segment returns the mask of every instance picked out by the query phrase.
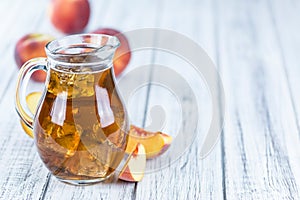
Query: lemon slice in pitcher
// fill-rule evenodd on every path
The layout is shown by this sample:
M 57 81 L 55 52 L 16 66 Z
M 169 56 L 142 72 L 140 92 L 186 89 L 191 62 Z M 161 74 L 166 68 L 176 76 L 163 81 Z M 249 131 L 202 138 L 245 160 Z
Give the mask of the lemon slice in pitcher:
M 33 92 L 29 94 L 26 97 L 26 101 L 28 108 L 30 111 L 30 112 L 34 114 L 35 113 L 40 99 L 42 94 L 40 93 L 42 92 Z M 32 129 L 27 126 L 22 120 L 20 120 L 21 124 L 22 127 L 25 132 L 31 137 L 33 137 L 33 133 Z

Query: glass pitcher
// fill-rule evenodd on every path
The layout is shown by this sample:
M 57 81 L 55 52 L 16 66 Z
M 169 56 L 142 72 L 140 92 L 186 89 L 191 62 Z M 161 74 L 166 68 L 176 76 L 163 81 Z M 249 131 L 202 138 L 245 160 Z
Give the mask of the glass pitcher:
M 51 42 L 46 45 L 47 58 L 37 58 L 29 61 L 20 69 L 16 93 L 16 108 L 17 112 L 25 124 L 33 130 L 35 143 L 41 159 L 53 175 L 62 181 L 74 184 L 85 184 L 98 182 L 107 179 L 115 170 L 123 158 L 127 142 L 129 127 L 127 113 L 116 87 L 112 63 L 114 53 L 119 44 L 118 38 L 112 36 L 97 34 L 80 34 L 65 37 Z M 43 70 L 47 72 L 47 77 L 44 91 L 34 117 L 30 112 L 26 104 L 25 96 L 27 83 L 32 73 L 37 70 Z

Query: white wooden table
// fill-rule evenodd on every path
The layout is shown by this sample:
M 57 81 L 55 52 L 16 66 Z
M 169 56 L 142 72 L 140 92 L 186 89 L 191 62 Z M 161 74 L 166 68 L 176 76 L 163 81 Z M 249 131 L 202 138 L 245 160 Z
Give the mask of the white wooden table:
M 223 131 L 213 151 L 203 160 L 199 159 L 201 136 L 199 136 L 189 148 L 178 160 L 167 167 L 158 171 L 146 174 L 140 183 L 129 183 L 118 181 L 87 186 L 72 186 L 60 182 L 50 175 L 38 156 L 32 139 L 24 134 L 14 107 L 14 92 L 18 69 L 14 61 L 13 52 L 16 41 L 26 33 L 35 32 L 48 33 L 57 36 L 62 36 L 51 25 L 46 14 L 48 1 L 22 0 L 0 0 L 0 112 L 0 199 L 214 199 L 299 199 L 300 181 L 300 69 L 300 2 L 293 0 L 282 1 L 276 0 L 247 1 L 231 0 L 200 0 L 182 1 L 178 0 L 146 1 L 113 1 L 91 0 L 92 16 L 86 31 L 91 31 L 101 27 L 110 27 L 125 31 L 149 27 L 170 29 L 187 36 L 203 47 L 215 63 L 222 78 L 226 97 L 226 118 Z M 150 86 L 136 94 L 136 101 L 128 107 L 132 121 L 139 126 L 147 125 L 150 119 L 146 111 L 159 102 L 166 107 L 169 120 L 163 130 L 172 135 L 176 124 L 176 109 L 165 92 Z M 130 64 L 124 74 L 142 64 L 157 63 L 172 66 L 184 75 L 184 69 L 176 62 L 157 51 L 146 51 L 133 54 Z M 195 82 L 194 88 L 199 89 L 198 96 L 200 104 L 200 132 L 207 129 L 209 125 L 209 97 L 204 86 Z M 151 73 L 145 72 L 143 78 L 152 78 Z M 156 160 L 152 160 L 150 164 L 155 165 Z

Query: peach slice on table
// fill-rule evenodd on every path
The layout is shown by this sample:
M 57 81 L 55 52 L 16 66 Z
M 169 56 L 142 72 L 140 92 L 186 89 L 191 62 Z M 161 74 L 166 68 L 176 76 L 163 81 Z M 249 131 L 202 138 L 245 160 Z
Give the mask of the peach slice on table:
M 42 95 L 42 93 L 40 92 L 33 92 L 29 94 L 26 97 L 26 101 L 28 108 L 32 114 L 35 114 L 39 101 Z
M 26 101 L 29 111 L 33 114 L 35 114 L 39 100 L 40 100 L 42 94 L 40 93 L 42 92 L 33 92 L 29 94 L 26 97 Z M 21 125 L 22 127 L 27 134 L 31 137 L 33 137 L 33 133 L 32 129 L 31 129 L 21 120 L 20 119 Z
M 155 158 L 156 157 L 160 155 L 166 151 L 170 145 L 172 141 L 172 137 L 168 135 L 161 132 L 150 132 L 136 126 L 132 125 L 131 125 L 128 139 L 128 143 L 126 149 L 126 153 L 130 154 L 138 143 L 143 144 L 145 148 L 146 152 L 146 155 L 147 159 Z
M 141 181 L 144 176 L 144 173 L 146 165 L 146 152 L 144 147 L 142 144 L 138 143 L 127 159 L 126 162 L 121 171 L 118 178 L 122 180 L 132 182 L 136 182 Z

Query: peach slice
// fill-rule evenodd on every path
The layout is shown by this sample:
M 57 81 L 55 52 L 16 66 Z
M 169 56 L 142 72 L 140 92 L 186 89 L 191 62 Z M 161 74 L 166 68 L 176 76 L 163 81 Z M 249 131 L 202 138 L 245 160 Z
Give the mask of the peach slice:
M 135 147 L 137 143 L 143 144 L 145 148 L 146 152 L 146 155 L 147 159 L 148 159 L 156 157 L 160 155 L 166 151 L 170 145 L 172 141 L 172 137 L 168 135 L 161 132 L 150 132 L 138 127 L 131 125 L 129 134 L 128 143 L 126 149 L 126 153 L 130 154 L 133 150 Z
M 29 94 L 26 97 L 26 101 L 29 111 L 33 114 L 35 114 L 38 104 L 42 94 L 40 93 L 42 92 L 33 92 Z M 20 120 L 21 124 L 22 127 L 25 132 L 31 137 L 33 137 L 33 130 L 26 125 L 22 120 Z
M 125 164 L 120 173 L 118 178 L 122 180 L 132 182 L 136 182 L 141 181 L 144 176 L 145 166 L 146 168 L 146 154 L 144 146 L 142 144 L 138 143 L 127 159 Z
M 32 114 L 35 114 L 39 101 L 42 95 L 42 93 L 40 92 L 33 92 L 29 94 L 26 97 L 26 102 L 29 109 Z

